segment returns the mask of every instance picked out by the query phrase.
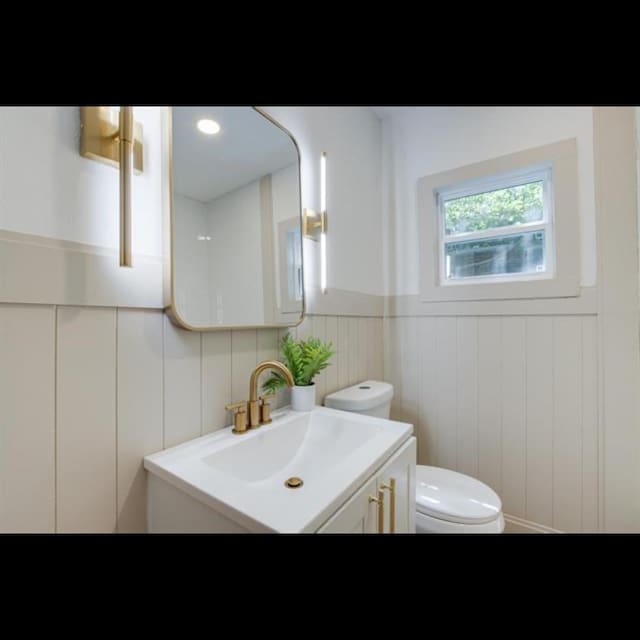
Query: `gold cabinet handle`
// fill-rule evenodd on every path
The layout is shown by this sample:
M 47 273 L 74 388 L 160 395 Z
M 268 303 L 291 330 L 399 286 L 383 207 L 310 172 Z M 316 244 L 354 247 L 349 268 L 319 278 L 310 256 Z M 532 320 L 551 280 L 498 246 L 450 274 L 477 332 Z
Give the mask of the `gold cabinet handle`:
M 370 504 L 373 502 L 377 503 L 378 515 L 378 534 L 384 533 L 384 493 L 382 489 L 379 489 L 377 497 L 369 496 L 368 500 Z
M 132 231 L 131 208 L 131 180 L 133 165 L 133 154 L 134 130 L 133 111 L 132 106 L 122 106 L 119 115 L 119 161 L 120 183 L 120 267 L 132 267 Z
M 396 482 L 395 478 L 391 478 L 388 484 L 382 482 L 381 490 L 385 490 L 388 489 L 390 493 L 389 514 L 390 518 L 390 522 L 389 533 L 395 533 L 395 513 L 396 491 Z

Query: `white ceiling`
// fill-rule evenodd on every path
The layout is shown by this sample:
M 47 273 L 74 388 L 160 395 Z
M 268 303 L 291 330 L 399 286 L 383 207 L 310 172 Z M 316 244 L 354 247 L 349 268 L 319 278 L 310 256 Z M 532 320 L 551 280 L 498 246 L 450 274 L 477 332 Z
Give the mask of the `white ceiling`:
M 389 117 L 409 112 L 424 107 L 412 106 L 370 106 L 369 108 L 375 112 L 378 117 L 383 118 Z
M 278 127 L 250 107 L 232 107 L 210 106 L 186 107 L 173 107 L 173 157 L 174 189 L 177 193 L 205 203 L 268 174 L 297 162 L 297 152 L 291 138 Z M 197 130 L 196 123 L 203 118 L 210 118 L 219 123 L 221 131 L 214 135 L 206 135 Z

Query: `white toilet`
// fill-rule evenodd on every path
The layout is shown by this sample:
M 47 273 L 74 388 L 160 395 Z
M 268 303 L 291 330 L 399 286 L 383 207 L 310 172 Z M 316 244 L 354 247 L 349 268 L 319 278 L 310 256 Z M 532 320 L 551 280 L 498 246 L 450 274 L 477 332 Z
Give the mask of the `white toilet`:
M 416 533 L 500 533 L 505 529 L 500 498 L 491 488 L 474 478 L 454 471 L 436 467 L 417 465 L 416 470 Z M 324 403 L 326 407 L 389 419 L 394 387 L 388 383 L 368 380 L 326 396 Z

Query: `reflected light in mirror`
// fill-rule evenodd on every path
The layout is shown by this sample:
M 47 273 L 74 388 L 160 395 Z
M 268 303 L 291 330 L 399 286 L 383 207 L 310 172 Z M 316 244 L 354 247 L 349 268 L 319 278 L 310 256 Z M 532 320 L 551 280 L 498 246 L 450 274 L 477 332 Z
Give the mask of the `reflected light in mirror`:
M 327 294 L 327 270 L 326 247 L 326 229 L 323 227 L 320 239 L 320 280 L 321 290 L 323 294 Z M 320 209 L 321 217 L 326 221 L 326 154 L 324 151 L 321 156 L 320 173 L 320 191 L 321 205 Z
M 215 121 L 211 119 L 202 119 L 197 122 L 197 128 L 203 133 L 208 135 L 212 135 L 217 134 L 220 130 L 220 125 Z

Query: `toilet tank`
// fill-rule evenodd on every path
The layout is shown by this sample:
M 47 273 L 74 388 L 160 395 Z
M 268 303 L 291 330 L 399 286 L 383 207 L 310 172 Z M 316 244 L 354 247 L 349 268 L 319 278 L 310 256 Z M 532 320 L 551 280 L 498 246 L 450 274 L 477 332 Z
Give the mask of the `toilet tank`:
M 326 396 L 324 402 L 326 407 L 389 419 L 391 404 L 393 396 L 393 386 L 385 382 L 368 380 L 343 389 Z

